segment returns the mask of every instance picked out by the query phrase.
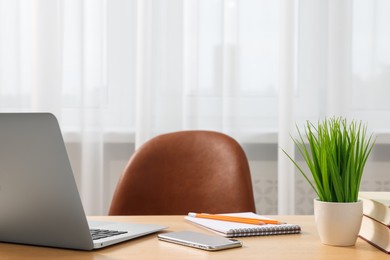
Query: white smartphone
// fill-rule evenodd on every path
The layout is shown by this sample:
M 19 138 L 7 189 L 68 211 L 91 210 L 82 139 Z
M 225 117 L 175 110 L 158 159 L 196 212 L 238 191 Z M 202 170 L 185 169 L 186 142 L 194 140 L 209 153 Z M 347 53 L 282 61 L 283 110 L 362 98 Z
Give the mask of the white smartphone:
M 196 248 L 210 251 L 214 251 L 226 249 L 230 248 L 241 247 L 242 243 L 235 239 L 230 239 L 223 237 L 210 235 L 191 231 L 181 231 L 175 232 L 163 233 L 158 235 L 158 239 L 164 241 L 170 242 Z

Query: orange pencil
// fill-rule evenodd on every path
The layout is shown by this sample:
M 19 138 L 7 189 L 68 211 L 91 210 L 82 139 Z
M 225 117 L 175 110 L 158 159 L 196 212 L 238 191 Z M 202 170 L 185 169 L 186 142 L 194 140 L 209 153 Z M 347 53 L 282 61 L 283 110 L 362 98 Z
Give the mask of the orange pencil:
M 285 223 L 276 220 L 266 219 L 249 218 L 221 215 L 209 214 L 205 214 L 193 213 L 191 212 L 187 215 L 191 217 L 204 218 L 218 220 L 226 221 L 243 223 L 248 224 L 262 225 L 267 224 L 283 224 Z

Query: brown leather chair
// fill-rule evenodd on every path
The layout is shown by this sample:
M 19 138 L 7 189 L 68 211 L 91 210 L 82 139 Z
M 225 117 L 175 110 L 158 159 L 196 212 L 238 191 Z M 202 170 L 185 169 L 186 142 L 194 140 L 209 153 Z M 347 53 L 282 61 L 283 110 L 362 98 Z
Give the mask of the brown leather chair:
M 231 212 L 255 212 L 255 207 L 250 172 L 246 156 L 242 148 L 233 138 L 221 133 L 209 131 L 181 131 L 158 136 L 150 140 L 140 147 L 133 155 L 126 166 L 115 191 L 109 211 L 109 215 L 182 215 L 191 212 L 224 213 Z

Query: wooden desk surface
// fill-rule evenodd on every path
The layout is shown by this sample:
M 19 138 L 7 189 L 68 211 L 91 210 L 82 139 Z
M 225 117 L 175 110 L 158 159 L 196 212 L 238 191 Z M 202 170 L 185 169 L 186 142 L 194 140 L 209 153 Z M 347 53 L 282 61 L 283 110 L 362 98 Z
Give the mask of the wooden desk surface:
M 273 216 L 280 220 L 300 225 L 302 229 L 302 234 L 239 238 L 243 243 L 243 247 L 221 251 L 209 252 L 157 240 L 157 234 L 153 234 L 99 250 L 89 252 L 31 246 L 0 243 L 0 259 L 90 259 L 96 260 L 119 259 L 230 259 L 321 259 L 366 260 L 373 259 L 377 260 L 384 259 L 390 260 L 389 255 L 377 249 L 359 238 L 355 246 L 351 247 L 334 247 L 321 244 L 315 226 L 313 216 Z M 90 217 L 91 220 L 120 221 L 161 224 L 169 227 L 165 232 L 173 231 L 190 230 L 206 233 L 214 234 L 184 221 L 183 216 L 152 216 L 106 217 Z

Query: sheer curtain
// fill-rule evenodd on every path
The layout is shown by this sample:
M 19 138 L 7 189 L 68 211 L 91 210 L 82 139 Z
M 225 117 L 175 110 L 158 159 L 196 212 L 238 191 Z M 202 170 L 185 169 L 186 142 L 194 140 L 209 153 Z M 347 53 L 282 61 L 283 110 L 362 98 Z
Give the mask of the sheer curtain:
M 309 201 L 314 194 L 307 190 L 292 166 L 280 152 L 280 147 L 295 152 L 290 137 L 296 124 L 301 125 L 306 120 L 317 120 L 326 116 L 341 115 L 367 122 L 371 130 L 378 134 L 378 142 L 386 153 L 390 137 L 390 109 L 389 69 L 390 65 L 389 3 L 383 0 L 314 1 L 310 0 L 244 0 L 0 0 L 0 111 L 48 111 L 54 113 L 59 119 L 79 189 L 87 214 L 105 214 L 121 170 L 134 149 L 152 137 L 162 133 L 186 129 L 206 129 L 224 132 L 234 137 L 243 145 L 250 161 L 258 209 L 262 213 L 306 213 L 311 211 L 301 208 L 302 201 Z M 369 175 L 382 185 L 369 182 L 365 188 L 390 189 L 390 178 L 383 175 L 376 175 L 380 168 L 368 165 Z M 389 160 L 379 156 L 379 165 L 387 165 Z

